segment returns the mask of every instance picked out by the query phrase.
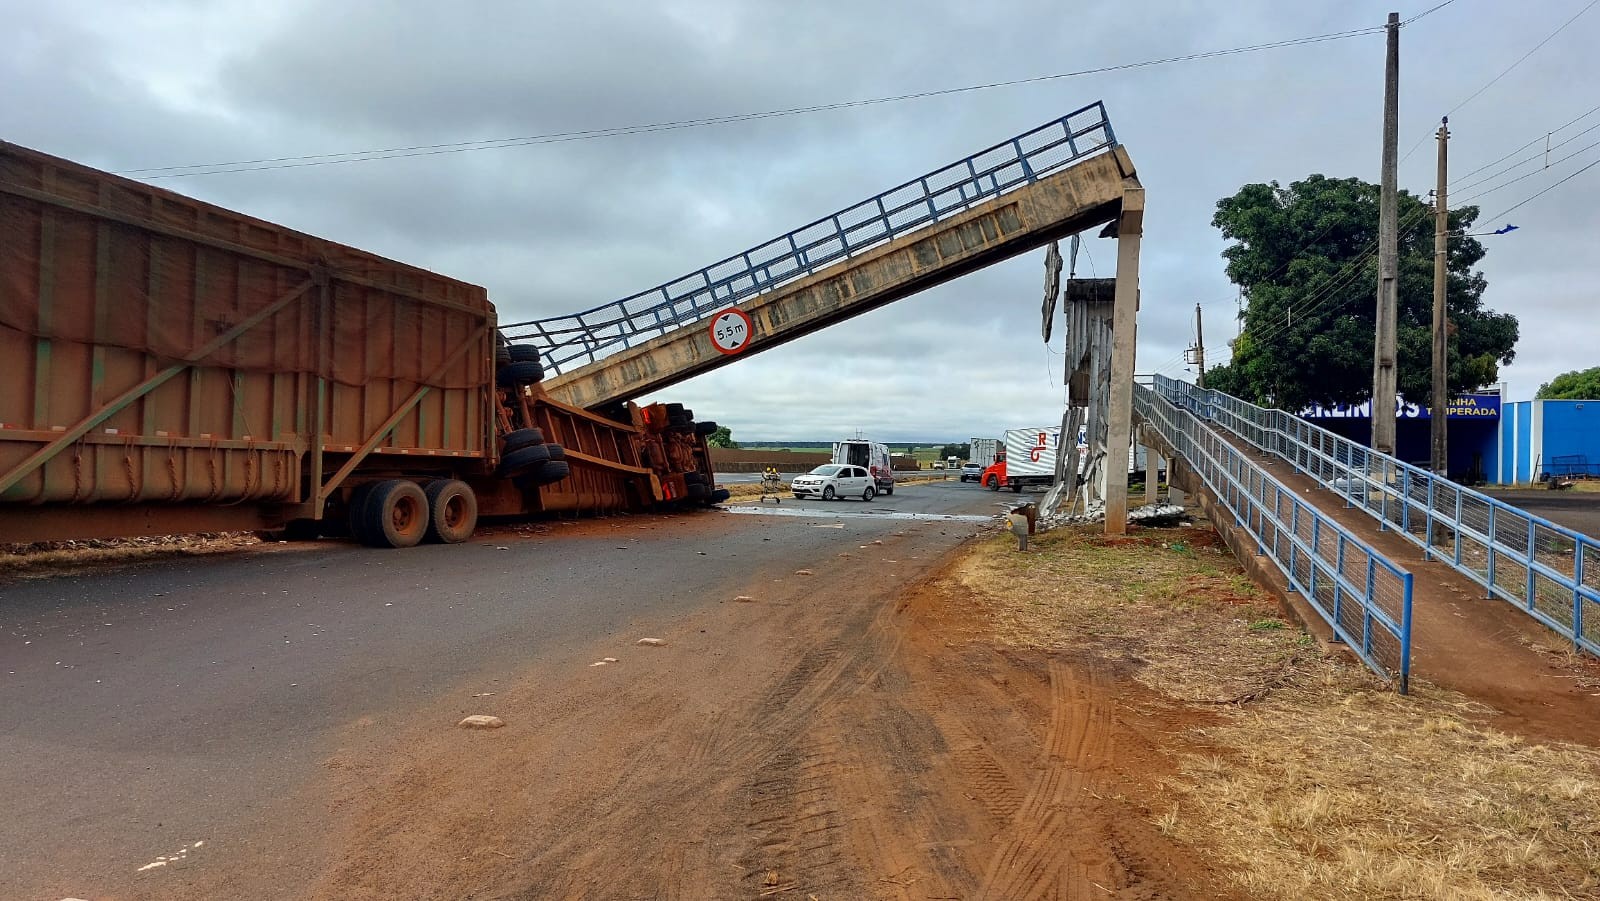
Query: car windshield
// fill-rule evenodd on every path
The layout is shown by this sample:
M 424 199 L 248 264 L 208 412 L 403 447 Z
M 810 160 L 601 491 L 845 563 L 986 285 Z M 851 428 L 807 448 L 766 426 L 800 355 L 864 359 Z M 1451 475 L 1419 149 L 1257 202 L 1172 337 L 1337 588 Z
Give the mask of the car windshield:
M 816 467 L 810 474 L 824 476 L 834 476 L 838 474 L 842 467 L 836 464 L 829 464 Z

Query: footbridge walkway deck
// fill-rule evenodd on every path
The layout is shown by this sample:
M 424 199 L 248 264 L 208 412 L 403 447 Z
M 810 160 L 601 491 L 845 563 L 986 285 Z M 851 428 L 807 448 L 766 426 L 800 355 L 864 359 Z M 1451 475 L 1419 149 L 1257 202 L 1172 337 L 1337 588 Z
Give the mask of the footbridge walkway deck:
M 640 396 L 781 344 L 1077 232 L 1142 212 L 1143 194 L 1128 154 L 1117 142 L 1102 103 L 1095 103 L 698 271 L 643 292 L 572 315 L 506 324 L 501 331 L 510 339 L 539 346 L 548 368 L 557 374 L 544 381 L 544 391 L 557 400 L 590 410 Z

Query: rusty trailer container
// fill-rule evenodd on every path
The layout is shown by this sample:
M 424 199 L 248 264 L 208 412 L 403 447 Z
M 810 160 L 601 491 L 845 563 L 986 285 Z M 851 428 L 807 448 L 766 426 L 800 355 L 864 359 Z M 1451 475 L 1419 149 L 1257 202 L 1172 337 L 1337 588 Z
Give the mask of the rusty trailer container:
M 0 364 L 6 387 L 0 394 L 0 542 L 273 527 L 294 519 L 318 519 L 357 471 L 487 473 L 495 463 L 494 313 L 485 289 L 15 145 L 0 143 Z
M 719 501 L 704 440 L 716 424 L 696 422 L 678 405 L 616 404 L 604 414 L 560 404 L 542 392 L 539 350 L 505 341 L 482 288 L 35 151 L 0 142 L 0 373 L 0 543 L 223 530 L 273 530 L 289 538 L 348 532 L 370 546 L 405 547 L 425 539 L 463 541 L 482 515 L 512 516 L 702 505 Z

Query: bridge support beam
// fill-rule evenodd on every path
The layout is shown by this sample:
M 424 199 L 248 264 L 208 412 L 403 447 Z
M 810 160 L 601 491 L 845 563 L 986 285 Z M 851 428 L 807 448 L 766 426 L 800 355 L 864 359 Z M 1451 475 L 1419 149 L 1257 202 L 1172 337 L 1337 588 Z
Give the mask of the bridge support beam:
M 1107 444 L 1107 472 L 1123 473 L 1130 452 L 1132 424 L 1132 395 L 1135 361 L 1137 312 L 1139 299 L 1139 263 L 1144 205 L 1144 189 L 1135 183 L 1124 188 L 1120 215 L 1116 221 L 1118 254 L 1112 329 L 1112 349 Z M 1123 535 L 1127 530 L 1128 480 L 1125 476 L 1107 478 L 1105 497 L 1105 535 Z

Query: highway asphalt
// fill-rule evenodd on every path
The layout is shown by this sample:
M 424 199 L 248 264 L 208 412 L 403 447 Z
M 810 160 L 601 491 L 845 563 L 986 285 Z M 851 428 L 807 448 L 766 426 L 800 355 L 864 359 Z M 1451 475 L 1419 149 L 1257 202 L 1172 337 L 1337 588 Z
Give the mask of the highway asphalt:
M 292 898 L 316 870 L 318 814 L 295 800 L 339 754 L 375 746 L 443 698 L 485 695 L 533 660 L 570 657 L 576 661 L 739 592 L 753 574 L 827 564 L 838 552 L 914 525 L 920 560 L 902 566 L 907 581 L 920 575 L 997 510 L 995 494 L 953 482 L 911 486 L 872 503 L 787 500 L 769 515 L 718 511 L 488 528 L 464 545 L 376 551 L 341 542 L 265 545 L 226 555 L 181 558 L 0 582 L 0 798 L 0 898 L 195 897 L 210 868 L 231 868 L 270 879 Z

